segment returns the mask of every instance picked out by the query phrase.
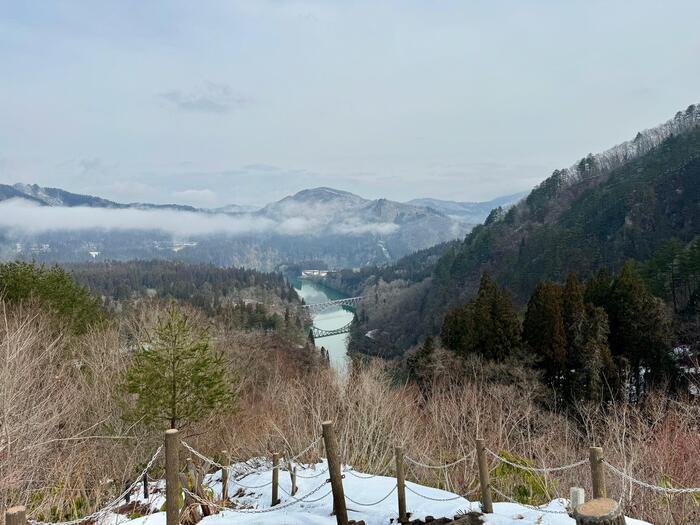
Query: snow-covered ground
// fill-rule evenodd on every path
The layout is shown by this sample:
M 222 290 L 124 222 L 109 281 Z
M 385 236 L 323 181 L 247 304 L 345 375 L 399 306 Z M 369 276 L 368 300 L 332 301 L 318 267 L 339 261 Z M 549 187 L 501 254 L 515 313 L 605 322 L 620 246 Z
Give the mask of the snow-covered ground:
M 274 511 L 253 513 L 271 508 L 271 472 L 252 473 L 242 478 L 229 480 L 228 493 L 232 504 L 242 511 L 226 510 L 203 519 L 202 525 L 333 525 L 337 522 L 332 514 L 332 497 L 325 462 L 312 467 L 298 468 L 296 499 L 308 501 L 297 501 L 289 495 L 291 484 L 289 471 L 280 471 L 280 503 Z M 396 524 L 397 512 L 396 482 L 395 478 L 346 471 L 343 483 L 350 520 L 364 520 L 367 525 L 389 525 L 392 519 Z M 449 501 L 432 501 L 456 498 L 454 493 L 407 482 L 406 501 L 412 518 L 423 518 L 428 515 L 439 517 L 452 517 L 459 513 L 481 510 L 478 502 L 460 498 Z M 490 525 L 574 525 L 575 521 L 566 514 L 556 513 L 566 511 L 567 500 L 559 499 L 551 502 L 539 511 L 511 503 L 494 503 L 494 512 L 483 516 L 484 523 Z M 131 520 L 125 516 L 111 515 L 99 525 L 165 525 L 165 513 L 159 511 L 164 502 L 162 491 L 153 490 L 149 501 L 153 514 Z M 221 470 L 205 477 L 205 483 L 218 498 L 221 494 Z M 649 525 L 645 522 L 627 518 L 627 525 Z M 162 481 L 153 485 L 163 489 Z M 231 470 L 236 471 L 239 465 L 233 465 Z M 370 506 L 361 505 L 376 503 Z

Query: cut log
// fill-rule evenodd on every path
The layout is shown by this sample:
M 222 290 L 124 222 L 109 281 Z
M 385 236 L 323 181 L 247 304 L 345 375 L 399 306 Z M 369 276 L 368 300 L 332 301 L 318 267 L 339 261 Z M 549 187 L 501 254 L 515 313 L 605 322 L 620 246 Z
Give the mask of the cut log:
M 606 498 L 597 498 L 584 503 L 578 506 L 574 512 L 574 517 L 576 521 L 576 525 L 625 525 L 625 518 L 619 505 L 616 501 Z

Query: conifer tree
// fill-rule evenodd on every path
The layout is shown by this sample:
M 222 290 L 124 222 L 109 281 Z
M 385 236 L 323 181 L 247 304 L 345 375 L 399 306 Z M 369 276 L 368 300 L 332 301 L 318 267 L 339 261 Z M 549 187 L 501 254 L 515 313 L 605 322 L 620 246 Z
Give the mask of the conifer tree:
M 545 379 L 560 391 L 563 387 L 566 379 L 567 361 L 567 345 L 562 312 L 562 292 L 559 286 L 550 282 L 541 282 L 536 288 L 528 303 L 523 326 L 523 340 L 532 352 L 540 356 L 541 361 L 540 365 L 545 371 Z
M 613 363 L 608 343 L 609 328 L 607 315 L 602 308 L 587 304 L 586 313 L 580 335 L 580 343 L 576 346 L 571 370 L 573 371 L 569 383 L 568 392 L 572 402 L 580 399 L 587 399 L 596 403 L 600 403 L 612 395 L 617 395 L 620 385 Z
M 427 336 L 422 345 L 408 355 L 406 359 L 406 365 L 409 378 L 417 381 L 423 392 L 432 373 L 433 357 L 435 347 L 433 337 Z
M 177 304 L 173 302 L 159 320 L 156 327 L 139 349 L 127 373 L 126 386 L 128 392 L 136 396 L 133 416 L 153 425 L 163 421 L 173 428 L 183 427 L 202 418 L 211 412 L 233 402 L 232 381 L 226 370 L 222 355 L 215 353 L 211 346 L 208 334 L 195 326 L 189 318 L 181 312 Z
M 651 293 L 631 262 L 627 262 L 612 281 L 602 273 L 589 283 L 586 294 L 595 304 L 604 308 L 609 318 L 610 334 L 609 338 L 610 350 L 618 368 L 629 367 L 633 383 L 629 396 L 637 401 L 650 383 L 661 381 L 676 381 L 680 375 L 671 354 L 672 324 L 670 313 L 664 303 Z
M 477 296 L 466 305 L 454 309 L 448 312 L 443 322 L 441 334 L 441 340 L 446 347 L 462 355 L 477 353 L 489 359 L 502 360 L 520 347 L 520 325 L 512 305 L 511 297 L 506 291 L 498 287 L 488 274 L 483 273 Z

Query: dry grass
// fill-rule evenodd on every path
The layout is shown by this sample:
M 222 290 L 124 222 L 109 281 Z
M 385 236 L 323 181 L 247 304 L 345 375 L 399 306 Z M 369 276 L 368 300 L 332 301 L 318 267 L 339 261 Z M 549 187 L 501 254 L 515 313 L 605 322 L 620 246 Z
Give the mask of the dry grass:
M 81 501 L 100 501 L 117 490 L 155 441 L 140 438 L 122 423 L 115 401 L 113 381 L 119 376 L 127 363 L 120 351 L 118 330 L 110 328 L 78 338 L 66 337 L 47 316 L 34 306 L 24 306 L 11 310 L 0 301 L 0 353 L 2 361 L 0 373 L 0 502 L 4 505 L 19 502 L 29 503 L 32 508 L 47 518 L 58 517 L 62 508 L 67 512 L 70 505 L 81 505 Z
M 319 435 L 323 419 L 334 419 L 343 460 L 362 471 L 392 475 L 393 445 L 402 444 L 407 455 L 424 462 L 448 463 L 473 451 L 475 437 L 483 437 L 491 449 L 507 451 L 532 461 L 535 466 L 556 466 L 587 457 L 589 444 L 602 445 L 609 461 L 630 470 L 636 477 L 659 484 L 667 476 L 675 486 L 700 486 L 699 407 L 667 400 L 660 396 L 648 399 L 644 406 L 620 404 L 605 410 L 581 406 L 578 421 L 541 407 L 542 391 L 525 371 L 513 384 L 494 383 L 493 376 L 505 373 L 474 361 L 449 380 L 436 381 L 427 397 L 413 385 L 397 384 L 381 362 L 355 370 L 344 385 L 301 350 L 268 333 L 231 333 L 221 328 L 214 333 L 217 347 L 226 353 L 238 381 L 239 407 L 213 416 L 185 430 L 185 437 L 193 446 L 214 457 L 225 448 L 238 460 L 266 454 L 273 450 L 294 454 Z M 9 310 L 0 302 L 0 381 L 0 501 L 3 505 L 28 503 L 31 514 L 50 517 L 52 507 L 67 510 L 78 495 L 86 502 L 79 512 L 89 512 L 111 497 L 136 473 L 160 442 L 161 430 L 126 425 L 121 419 L 115 388 L 128 363 L 133 336 L 154 320 L 153 314 L 137 310 L 119 327 L 112 327 L 77 338 L 65 338 L 37 308 L 28 307 Z M 688 495 L 667 499 L 608 477 L 609 493 L 615 498 L 623 496 L 627 514 L 659 524 L 700 523 L 698 507 Z M 472 459 L 444 472 L 413 468 L 409 477 L 423 483 L 465 493 L 476 486 L 476 465 Z M 567 496 L 570 486 L 582 486 L 591 494 L 587 466 L 557 475 L 545 484 L 548 497 Z M 504 474 L 493 481 L 506 493 L 524 480 Z M 320 447 L 305 458 L 310 461 L 323 452 Z M 455 363 L 446 364 L 443 374 L 456 369 Z

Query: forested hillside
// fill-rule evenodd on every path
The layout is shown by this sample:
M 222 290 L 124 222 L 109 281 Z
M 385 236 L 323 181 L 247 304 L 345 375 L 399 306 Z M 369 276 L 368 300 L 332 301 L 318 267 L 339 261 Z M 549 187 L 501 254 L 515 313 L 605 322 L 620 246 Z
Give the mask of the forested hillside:
M 381 281 L 387 283 L 399 280 L 413 283 L 417 283 L 430 276 L 435 265 L 442 255 L 458 246 L 460 241 L 448 241 L 414 253 L 402 258 L 393 265 L 380 267 L 375 265 L 354 270 L 347 269 L 330 273 L 321 280 L 325 285 L 353 296 L 360 295 L 364 289 Z
M 293 287 L 278 273 L 268 273 L 242 268 L 222 268 L 209 264 L 188 264 L 172 261 L 152 260 L 146 261 L 112 262 L 65 265 L 66 269 L 77 282 L 96 294 L 102 296 L 105 304 L 112 309 L 120 309 L 124 303 L 141 298 L 172 299 L 187 303 L 206 312 L 210 316 L 219 315 L 230 325 L 242 328 L 280 329 L 291 324 L 301 331 L 301 320 L 297 318 L 295 306 L 301 302 Z
M 626 260 L 646 261 L 654 257 L 658 250 L 673 237 L 683 244 L 688 243 L 700 232 L 700 110 L 694 105 L 663 125 L 640 133 L 633 140 L 598 155 L 589 155 L 570 168 L 557 170 L 523 201 L 506 212 L 494 210 L 484 225 L 475 228 L 463 241 L 446 252 L 436 263 L 430 275 L 417 284 L 391 285 L 380 283 L 364 293 L 374 293 L 381 299 L 369 305 L 361 317 L 364 321 L 359 333 L 379 328 L 397 349 L 407 348 L 426 335 L 439 333 L 445 312 L 452 306 L 464 303 L 476 293 L 482 273 L 487 270 L 498 283 L 512 292 L 516 305 L 523 305 L 537 284 L 543 280 L 563 281 L 570 272 L 575 272 L 585 279 L 601 269 L 618 270 Z

